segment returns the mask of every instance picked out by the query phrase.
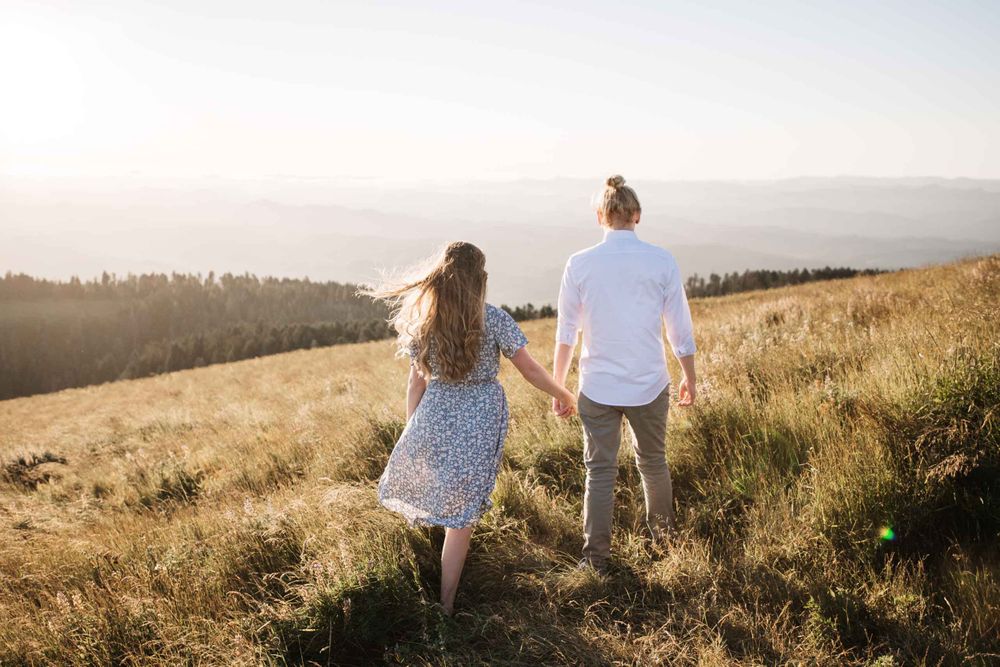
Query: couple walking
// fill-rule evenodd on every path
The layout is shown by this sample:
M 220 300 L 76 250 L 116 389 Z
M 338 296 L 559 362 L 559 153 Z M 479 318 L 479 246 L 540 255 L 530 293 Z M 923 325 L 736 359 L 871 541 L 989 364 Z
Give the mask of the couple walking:
M 594 200 L 598 223 L 605 229 L 603 241 L 568 258 L 560 288 L 553 371 L 551 375 L 528 354 L 526 336 L 508 313 L 485 302 L 487 277 L 484 254 L 471 243 L 452 242 L 430 268 L 411 282 L 377 288 L 368 293 L 390 303 L 401 347 L 411 359 L 406 402 L 407 424 L 379 481 L 378 496 L 382 505 L 403 515 L 411 525 L 438 525 L 447 528 L 442 553 L 441 603 L 450 615 L 474 525 L 489 507 L 508 427 L 508 404 L 497 378 L 500 355 L 506 356 L 529 383 L 553 397 L 553 412 L 563 418 L 578 412 L 583 425 L 586 478 L 583 517 L 583 566 L 603 572 L 610 556 L 614 485 L 624 416 L 634 435 L 633 445 L 645 495 L 647 524 L 655 541 L 674 529 L 672 486 L 664 449 L 670 387 L 661 332 L 664 323 L 668 340 L 683 370 L 678 405 L 691 405 L 695 398 L 694 344 L 691 317 L 677 264 L 667 251 L 639 240 L 634 232 L 642 213 L 636 193 L 620 176 L 612 176 Z M 578 397 L 564 386 L 580 330 L 583 334 Z

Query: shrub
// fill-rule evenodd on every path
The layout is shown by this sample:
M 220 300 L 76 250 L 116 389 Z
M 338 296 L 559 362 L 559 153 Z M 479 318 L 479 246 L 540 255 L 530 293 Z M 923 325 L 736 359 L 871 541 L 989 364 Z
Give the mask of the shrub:
M 67 459 L 47 451 L 39 455 L 33 453 L 26 456 L 21 456 L 16 459 L 3 464 L 0 474 L 0 480 L 30 490 L 35 490 L 39 485 L 47 482 L 56 476 L 55 473 L 41 467 L 51 463 L 66 465 Z
M 172 461 L 157 469 L 153 486 L 140 493 L 138 500 L 139 505 L 149 509 L 170 507 L 172 505 L 194 502 L 200 494 L 205 476 L 204 470 L 189 470 L 182 462 Z

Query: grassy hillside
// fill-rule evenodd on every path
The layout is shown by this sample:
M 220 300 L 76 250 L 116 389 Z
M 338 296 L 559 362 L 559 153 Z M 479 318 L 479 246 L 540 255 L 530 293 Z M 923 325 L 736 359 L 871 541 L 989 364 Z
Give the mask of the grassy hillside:
M 693 302 L 702 382 L 698 407 L 671 414 L 669 441 L 681 535 L 666 551 L 652 547 L 642 534 L 641 488 L 626 447 L 622 450 L 614 547 L 619 563 L 607 578 L 576 571 L 583 478 L 579 424 L 549 417 L 546 399 L 504 369 L 513 422 L 492 511 L 477 529 L 453 619 L 443 619 L 435 609 L 440 532 L 409 528 L 375 503 L 374 484 L 401 427 L 405 368 L 386 341 L 298 352 L 0 403 L 0 664 L 372 664 L 772 664 L 777 662 L 902 664 L 988 664 L 1000 655 L 1000 326 L 1000 256 L 947 266 Z M 535 355 L 549 362 L 552 320 L 525 324 Z

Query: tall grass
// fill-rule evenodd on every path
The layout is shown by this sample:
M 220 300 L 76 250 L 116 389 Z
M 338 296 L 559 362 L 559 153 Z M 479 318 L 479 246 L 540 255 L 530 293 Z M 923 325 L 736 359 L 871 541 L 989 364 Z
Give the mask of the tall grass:
M 513 423 L 491 510 L 478 527 L 452 620 L 436 608 L 440 531 L 409 527 L 375 502 L 375 482 L 401 429 L 405 366 L 384 342 L 308 351 L 0 403 L 0 619 L 0 665 L 192 664 L 635 664 L 990 664 L 1000 660 L 1000 326 L 1000 256 L 946 266 L 693 302 L 702 382 L 697 408 L 672 411 L 668 438 L 680 532 L 666 548 L 645 536 L 641 491 L 627 437 L 621 452 L 613 570 L 605 577 L 577 570 L 583 478 L 579 424 L 549 417 L 546 399 L 504 370 Z M 548 360 L 553 322 L 525 324 L 535 354 Z

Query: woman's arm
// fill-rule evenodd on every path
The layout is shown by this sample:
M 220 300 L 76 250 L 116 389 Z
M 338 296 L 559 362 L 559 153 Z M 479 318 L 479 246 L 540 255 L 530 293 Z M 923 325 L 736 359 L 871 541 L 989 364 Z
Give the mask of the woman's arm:
M 415 365 L 411 365 L 409 375 L 407 387 L 406 418 L 408 422 L 419 404 L 426 389 L 427 385 L 426 379 L 420 373 Z
M 576 412 L 576 397 L 564 386 L 556 381 L 530 354 L 525 346 L 520 348 L 511 358 L 512 363 L 526 380 L 535 387 L 545 392 L 554 398 L 558 399 L 566 408 L 565 417 Z

